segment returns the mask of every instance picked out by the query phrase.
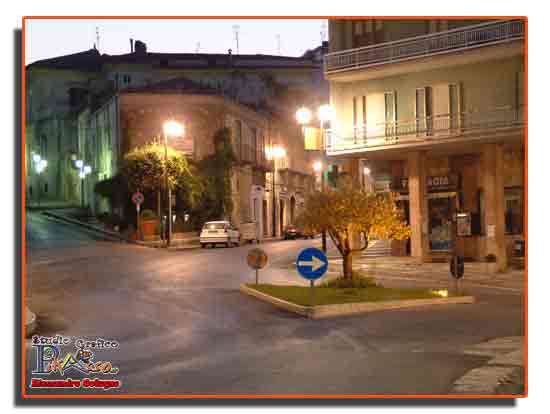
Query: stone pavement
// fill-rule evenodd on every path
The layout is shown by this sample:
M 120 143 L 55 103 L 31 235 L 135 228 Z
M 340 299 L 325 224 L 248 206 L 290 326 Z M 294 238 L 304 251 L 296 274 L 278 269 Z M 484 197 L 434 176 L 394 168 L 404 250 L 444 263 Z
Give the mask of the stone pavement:
M 524 380 L 524 366 L 525 362 L 524 345 L 524 337 L 505 337 L 490 340 L 464 349 L 464 353 L 469 355 L 484 356 L 489 358 L 488 362 L 483 366 L 471 370 L 455 382 L 452 393 L 457 394 L 495 394 L 518 395 L 525 393 Z

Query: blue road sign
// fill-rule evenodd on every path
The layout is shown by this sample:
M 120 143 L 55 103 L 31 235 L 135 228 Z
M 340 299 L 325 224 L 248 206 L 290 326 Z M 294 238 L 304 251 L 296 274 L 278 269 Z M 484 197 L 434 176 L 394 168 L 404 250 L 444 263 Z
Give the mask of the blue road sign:
M 325 254 L 320 249 L 314 248 L 306 248 L 300 252 L 296 260 L 296 264 L 297 270 L 302 277 L 309 280 L 315 280 L 323 276 L 326 272 L 328 268 L 328 260 Z

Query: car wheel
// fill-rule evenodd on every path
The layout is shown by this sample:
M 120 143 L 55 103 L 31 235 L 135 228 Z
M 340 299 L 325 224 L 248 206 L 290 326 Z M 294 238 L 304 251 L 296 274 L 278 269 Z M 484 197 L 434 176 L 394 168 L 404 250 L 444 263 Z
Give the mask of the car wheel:
M 201 244 L 201 248 L 205 248 L 206 246 L 206 244 L 202 243 Z

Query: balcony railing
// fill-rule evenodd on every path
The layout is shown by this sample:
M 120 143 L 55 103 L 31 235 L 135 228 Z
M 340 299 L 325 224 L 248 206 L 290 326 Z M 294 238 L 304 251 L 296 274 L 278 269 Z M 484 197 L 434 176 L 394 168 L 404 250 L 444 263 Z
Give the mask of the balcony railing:
M 236 153 L 237 161 L 244 164 L 250 164 L 270 171 L 273 167 L 273 162 L 267 158 L 265 151 L 260 148 L 256 148 L 251 145 L 246 144 L 242 144 L 240 149 L 237 149 Z
M 504 109 L 487 112 L 476 112 L 449 114 L 370 125 L 363 125 L 335 131 L 331 130 L 326 131 L 326 149 L 328 154 L 334 154 L 367 149 L 391 145 L 442 141 L 478 133 L 494 132 L 524 126 L 524 106 L 516 109 Z
M 324 67 L 325 73 L 329 73 L 362 68 L 439 54 L 452 52 L 520 39 L 524 38 L 524 22 L 520 20 L 512 20 L 508 21 L 498 21 L 446 31 L 390 42 L 326 54 L 324 58 Z

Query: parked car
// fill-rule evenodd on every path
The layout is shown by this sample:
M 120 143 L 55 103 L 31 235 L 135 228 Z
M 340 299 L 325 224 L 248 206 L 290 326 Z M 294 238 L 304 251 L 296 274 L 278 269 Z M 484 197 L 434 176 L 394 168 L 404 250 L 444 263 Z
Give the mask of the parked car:
M 204 224 L 200 234 L 200 243 L 202 248 L 205 248 L 207 244 L 214 247 L 218 244 L 224 245 L 225 247 L 240 246 L 240 234 L 238 230 L 232 226 L 229 221 L 211 221 Z
M 310 232 L 306 231 L 302 228 L 291 224 L 291 225 L 286 226 L 284 230 L 283 237 L 285 240 L 301 238 L 309 238 L 313 239 L 314 235 Z

